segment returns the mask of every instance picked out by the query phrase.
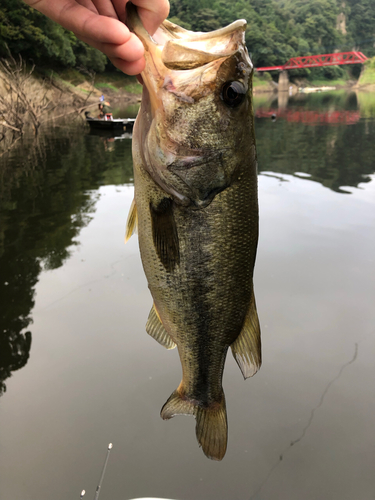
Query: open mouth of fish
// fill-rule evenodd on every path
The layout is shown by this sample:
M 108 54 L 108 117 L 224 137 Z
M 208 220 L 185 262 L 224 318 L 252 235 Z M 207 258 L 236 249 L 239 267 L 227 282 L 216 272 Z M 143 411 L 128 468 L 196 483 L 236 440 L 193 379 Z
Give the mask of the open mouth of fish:
M 245 20 L 239 20 L 224 28 L 208 33 L 195 33 L 184 29 L 168 21 L 164 21 L 153 36 L 146 31 L 139 18 L 135 7 L 129 2 L 127 6 L 127 25 L 141 40 L 145 49 L 146 68 L 142 73 L 144 88 L 139 119 L 143 123 L 135 129 L 143 146 L 142 151 L 145 166 L 154 181 L 179 204 L 199 209 L 208 206 L 216 195 L 230 185 L 234 174 L 229 157 L 233 152 L 233 148 L 221 143 L 223 131 L 232 125 L 226 111 L 219 110 L 226 98 L 232 111 L 248 93 L 248 82 L 252 67 L 244 42 Z M 205 132 L 195 118 L 194 111 L 199 104 L 207 106 L 207 113 L 212 116 L 209 141 L 204 140 Z M 235 65 L 238 76 L 235 82 L 226 81 L 224 68 Z

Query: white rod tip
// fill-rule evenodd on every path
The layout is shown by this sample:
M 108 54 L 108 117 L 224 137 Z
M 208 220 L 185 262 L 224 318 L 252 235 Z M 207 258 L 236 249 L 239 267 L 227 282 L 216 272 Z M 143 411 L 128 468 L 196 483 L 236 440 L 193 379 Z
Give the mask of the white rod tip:
M 111 443 L 109 443 L 108 448 L 108 450 L 111 450 L 113 448 L 113 444 Z
M 80 495 L 80 498 L 83 498 L 86 492 L 87 491 L 83 490 L 82 491 Z

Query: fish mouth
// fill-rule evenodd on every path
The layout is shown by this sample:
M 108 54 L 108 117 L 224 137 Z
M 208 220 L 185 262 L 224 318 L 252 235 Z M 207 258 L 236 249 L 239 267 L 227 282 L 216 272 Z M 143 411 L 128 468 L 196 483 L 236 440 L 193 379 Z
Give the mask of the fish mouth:
M 128 2 L 126 6 L 126 22 L 129 29 L 139 37 L 143 44 L 146 52 L 150 50 L 152 46 L 157 46 L 162 52 L 161 59 L 164 65 L 170 69 L 192 69 L 222 57 L 227 57 L 235 52 L 238 48 L 238 42 L 243 43 L 243 35 L 246 29 L 247 24 L 246 20 L 242 19 L 236 21 L 227 26 L 211 32 L 193 32 L 185 29 L 167 20 L 164 21 L 152 37 L 144 27 L 134 4 Z
M 204 67 L 205 79 L 214 79 L 218 68 L 223 61 L 234 54 L 239 50 L 239 46 L 244 45 L 244 35 L 247 24 L 245 19 L 238 20 L 223 28 L 207 33 L 189 31 L 169 21 L 165 20 L 153 36 L 148 33 L 141 21 L 136 7 L 129 1 L 126 6 L 126 16 L 128 29 L 136 34 L 143 44 L 145 50 L 146 68 L 141 74 L 143 82 L 149 92 L 152 106 L 153 115 L 161 105 L 158 95 L 161 88 L 167 88 L 170 92 L 175 93 L 173 87 L 176 87 L 173 80 L 177 77 L 178 82 L 185 77 L 179 72 L 197 69 Z M 180 92 L 178 98 L 191 102 L 193 98 L 186 93 Z M 175 74 L 171 77 L 172 71 L 176 71 L 180 74 Z

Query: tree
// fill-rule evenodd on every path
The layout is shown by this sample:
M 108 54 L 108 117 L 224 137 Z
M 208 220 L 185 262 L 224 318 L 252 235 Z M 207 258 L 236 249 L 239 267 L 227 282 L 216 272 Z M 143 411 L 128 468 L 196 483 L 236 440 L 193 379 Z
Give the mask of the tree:
M 77 39 L 74 34 L 66 30 L 20 0 L 2 0 L 0 11 L 0 57 L 7 57 L 8 53 L 7 46 L 12 54 L 21 54 L 24 59 L 31 60 L 39 66 L 52 67 L 68 67 L 81 66 L 98 71 L 104 71 L 107 59 L 103 54 Z

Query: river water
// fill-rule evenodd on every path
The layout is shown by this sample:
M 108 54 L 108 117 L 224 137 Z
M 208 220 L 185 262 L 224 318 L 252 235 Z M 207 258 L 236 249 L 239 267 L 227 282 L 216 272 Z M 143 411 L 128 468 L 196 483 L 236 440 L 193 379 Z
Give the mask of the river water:
M 159 416 L 160 408 L 180 382 L 181 370 L 177 352 L 164 350 L 144 330 L 152 301 L 142 269 L 136 236 L 124 247 L 125 220 L 133 197 L 131 139 L 90 135 L 80 122 L 49 128 L 35 141 L 29 138 L 0 159 L 0 285 L 1 315 L 0 352 L 0 500 L 73 500 L 85 489 L 88 498 L 93 498 L 109 442 L 114 442 L 101 492 L 101 500 L 123 500 L 145 496 L 193 500 L 262 500 L 373 499 L 375 494 L 375 360 L 375 97 L 371 94 L 336 92 L 292 97 L 263 95 L 255 99 L 256 128 L 259 162 L 260 236 L 255 275 L 255 290 L 262 331 L 264 365 L 255 377 L 244 382 L 232 355 L 228 356 L 224 377 L 229 423 L 228 452 L 221 463 L 206 459 L 195 441 L 195 419 L 185 417 L 163 422 Z

